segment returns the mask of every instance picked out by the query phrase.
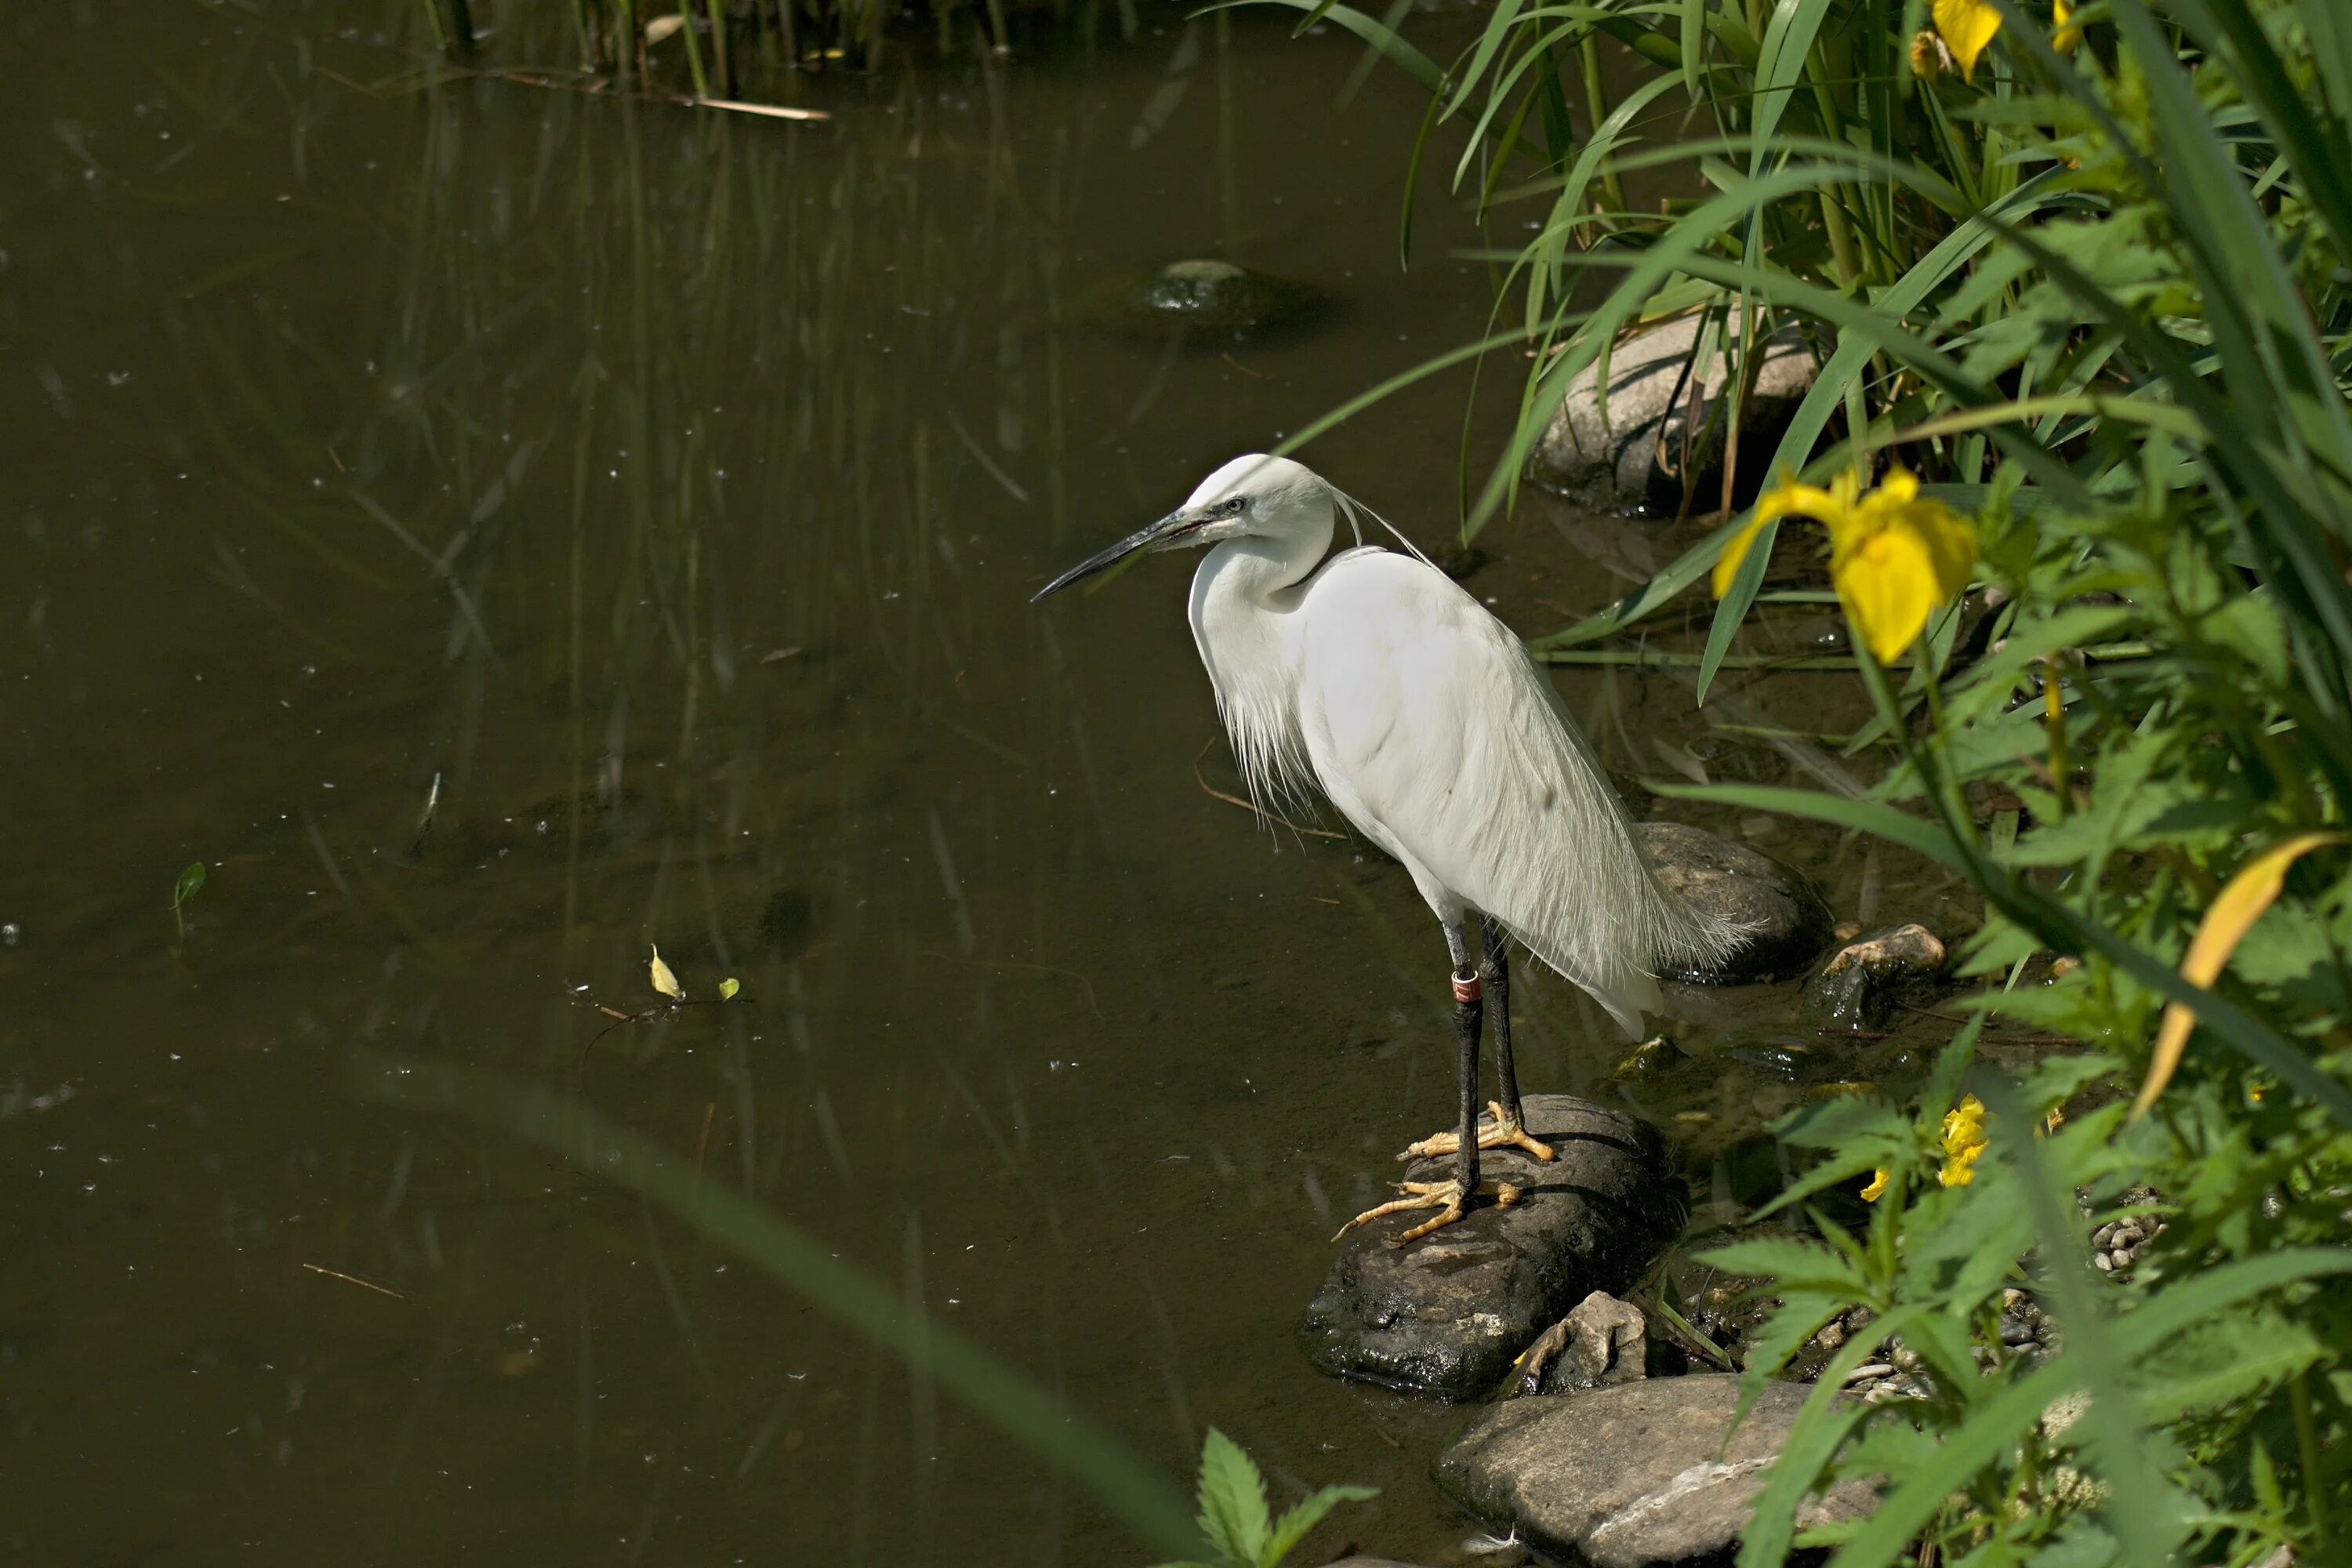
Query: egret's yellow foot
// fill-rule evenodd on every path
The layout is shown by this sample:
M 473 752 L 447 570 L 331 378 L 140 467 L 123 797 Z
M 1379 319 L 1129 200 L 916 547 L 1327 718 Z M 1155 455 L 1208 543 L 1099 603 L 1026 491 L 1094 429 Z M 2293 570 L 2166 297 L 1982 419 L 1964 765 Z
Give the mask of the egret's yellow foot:
M 1430 1183 L 1406 1182 L 1396 1184 L 1407 1195 L 1393 1199 L 1354 1216 L 1334 1237 L 1335 1241 L 1354 1227 L 1391 1214 L 1427 1208 L 1439 1210 L 1436 1215 L 1390 1239 L 1390 1246 L 1400 1247 L 1463 1219 L 1465 1213 L 1458 1179 Z M 1517 1202 L 1521 1195 L 1519 1188 L 1507 1184 L 1480 1184 L 1478 1192 L 1494 1197 L 1498 1207 L 1507 1207 Z
M 1506 1114 L 1499 1102 L 1488 1102 L 1488 1118 L 1481 1120 L 1476 1135 L 1477 1146 L 1483 1150 L 1507 1146 L 1517 1147 L 1539 1161 L 1549 1162 L 1557 1158 L 1554 1149 L 1527 1132 L 1518 1116 Z M 1398 1157 L 1401 1162 L 1458 1152 L 1459 1134 L 1455 1131 L 1444 1131 L 1412 1144 Z

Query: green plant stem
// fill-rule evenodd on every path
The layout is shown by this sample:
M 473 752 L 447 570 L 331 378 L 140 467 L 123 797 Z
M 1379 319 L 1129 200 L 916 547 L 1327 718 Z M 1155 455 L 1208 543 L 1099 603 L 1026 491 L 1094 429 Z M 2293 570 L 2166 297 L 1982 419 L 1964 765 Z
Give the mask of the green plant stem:
M 684 39 L 690 76 L 697 98 L 708 98 L 712 96 L 709 78 L 707 74 L 700 49 L 693 13 L 689 8 L 681 15 L 679 31 Z
M 722 96 L 733 98 L 738 90 L 730 50 L 725 0 L 707 0 L 707 13 L 712 34 L 715 77 Z
M 2314 1537 L 2323 1545 L 2330 1535 L 2330 1523 L 2326 1506 L 2321 1468 L 2323 1458 L 2318 1441 L 2307 1373 L 2298 1372 L 2289 1384 L 2290 1402 L 2302 1468 L 2304 1487 Z

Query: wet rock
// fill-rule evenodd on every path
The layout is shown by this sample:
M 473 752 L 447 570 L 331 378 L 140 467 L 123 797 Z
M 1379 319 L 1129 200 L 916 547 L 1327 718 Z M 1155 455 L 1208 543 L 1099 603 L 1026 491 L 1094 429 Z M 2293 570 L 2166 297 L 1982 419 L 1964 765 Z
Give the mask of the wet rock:
M 1786 864 L 1703 828 L 1670 821 L 1636 824 L 1636 833 L 1663 885 L 1701 909 L 1751 926 L 1750 934 L 1721 969 L 1712 973 L 1679 971 L 1670 977 L 1721 984 L 1738 984 L 1782 978 L 1806 969 L 1826 944 L 1832 923 L 1832 910 L 1807 876 Z
M 1739 1394 L 1739 1378 L 1728 1373 L 1702 1373 L 1506 1402 L 1477 1419 L 1434 1463 L 1440 1489 L 1494 1530 L 1512 1529 L 1536 1551 L 1604 1568 L 1726 1561 L 1748 1519 L 1753 1499 L 1809 1391 L 1799 1384 L 1769 1383 L 1745 1420 L 1725 1443 Z M 1875 1504 L 1872 1488 L 1852 1482 L 1807 1503 L 1800 1517 L 1801 1529 L 1861 1516 Z
M 1634 1047 L 1612 1069 L 1612 1077 L 1620 1082 L 1647 1084 L 1664 1080 L 1689 1063 L 1690 1059 L 1668 1037 L 1657 1036 Z
M 1518 1359 L 1515 1391 L 1523 1394 L 1561 1394 L 1638 1380 L 1647 1376 L 1646 1321 L 1640 1309 L 1596 1289 L 1558 1323 L 1546 1331 Z
M 1131 329 L 1156 333 L 1175 332 L 1228 339 L 1244 338 L 1299 324 L 1323 303 L 1323 296 L 1311 285 L 1263 274 L 1216 258 L 1175 261 L 1128 288 L 1120 299 L 1120 317 Z
M 1924 926 L 1913 922 L 1861 936 L 1837 952 L 1806 984 L 1801 1005 L 1803 1015 L 1819 1027 L 1863 1031 L 1882 1029 L 1901 999 L 1931 991 L 1948 959 L 1944 943 Z
M 1388 1242 L 1426 1215 L 1393 1215 L 1351 1232 L 1308 1309 L 1299 1331 L 1314 1365 L 1337 1376 L 1466 1399 L 1496 1386 L 1521 1349 L 1593 1291 L 1626 1289 L 1676 1231 L 1680 1205 L 1657 1133 L 1629 1116 L 1566 1096 L 1535 1095 L 1524 1101 L 1528 1128 L 1558 1153 L 1547 1163 L 1509 1147 L 1482 1152 L 1482 1177 L 1522 1188 L 1521 1201 L 1508 1208 L 1481 1206 L 1465 1220 L 1400 1248 Z M 1406 1173 L 1410 1180 L 1442 1180 L 1453 1172 L 1451 1156 L 1416 1163 Z
M 1730 379 L 1720 331 L 1710 326 L 1708 350 L 1695 360 L 1702 318 L 1695 314 L 1635 335 L 1616 345 L 1607 359 L 1607 396 L 1602 397 L 1600 360 L 1575 377 L 1534 456 L 1534 477 L 1591 508 L 1675 512 L 1681 508 L 1686 468 L 1696 504 L 1710 510 L 1719 494 L 1728 405 L 1724 395 Z M 1780 436 L 1818 373 L 1818 363 L 1801 327 L 1790 324 L 1769 340 L 1741 419 L 1739 475 L 1746 493 L 1759 486 Z

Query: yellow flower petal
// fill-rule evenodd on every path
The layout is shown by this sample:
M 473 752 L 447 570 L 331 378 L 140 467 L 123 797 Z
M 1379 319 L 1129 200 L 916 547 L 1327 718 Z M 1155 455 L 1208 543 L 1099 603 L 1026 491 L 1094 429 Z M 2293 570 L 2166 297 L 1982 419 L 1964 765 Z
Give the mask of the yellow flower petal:
M 1727 594 L 1740 564 L 1768 520 L 1760 508 L 1750 520 L 1727 543 L 1714 567 L 1711 581 L 1714 596 L 1720 599 Z
M 2081 43 L 2083 36 L 2080 26 L 2069 25 L 2072 9 L 2067 0 L 2053 0 L 2053 47 L 2059 52 L 2070 52 Z
M 1979 1099 L 1969 1094 L 1944 1117 L 1941 1131 L 1947 1160 L 1939 1174 L 1939 1183 L 1946 1187 L 1971 1184 L 1974 1165 L 1990 1142 L 1985 1129 L 1986 1110 Z
M 1833 542 L 1831 578 L 1847 611 L 1875 658 L 1890 663 L 1916 640 L 1932 613 L 1965 587 L 1976 556 L 1974 530 L 1940 502 L 1918 498 L 1916 478 L 1898 468 L 1866 499 L 1830 522 Z
M 1937 29 L 1960 62 L 1964 76 L 1972 81 L 1975 63 L 2001 27 L 2001 12 L 1988 0 L 1933 0 L 1932 13 Z
M 1890 664 L 1916 641 L 1937 604 L 1933 563 L 1917 535 L 1905 531 L 1879 530 L 1857 538 L 1832 566 L 1832 584 L 1847 614 L 1874 658 L 1882 664 Z
M 1884 1194 L 1891 1177 L 1891 1172 L 1886 1168 L 1878 1168 L 1871 1183 L 1862 1191 L 1861 1195 L 1865 1202 L 1876 1202 Z
M 1748 523 L 1729 542 L 1715 565 L 1712 577 L 1713 595 L 1719 599 L 1727 594 L 1739 565 L 1765 524 L 1790 515 L 1809 515 L 1824 521 L 1851 504 L 1850 499 L 1842 503 L 1833 493 L 1788 479 L 1759 499 Z M 1842 478 L 1838 486 L 1844 487 L 1847 481 Z

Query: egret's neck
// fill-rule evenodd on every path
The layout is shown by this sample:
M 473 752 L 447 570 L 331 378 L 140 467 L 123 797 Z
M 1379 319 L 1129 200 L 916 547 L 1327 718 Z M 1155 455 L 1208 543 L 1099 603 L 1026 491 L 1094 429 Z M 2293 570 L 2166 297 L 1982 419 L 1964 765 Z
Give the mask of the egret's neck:
M 1218 706 L 1254 800 L 1287 793 L 1303 779 L 1295 710 L 1296 680 L 1291 647 L 1292 614 L 1305 595 L 1304 583 L 1331 542 L 1331 522 L 1285 539 L 1244 535 L 1214 545 L 1194 574 L 1188 612 L 1198 648 L 1215 689 Z
M 1237 665 L 1266 668 L 1283 633 L 1279 623 L 1300 597 L 1296 588 L 1312 571 L 1330 543 L 1332 524 L 1328 518 L 1280 538 L 1248 534 L 1214 544 L 1196 571 L 1192 588 L 1189 615 L 1204 660 L 1223 694 Z

